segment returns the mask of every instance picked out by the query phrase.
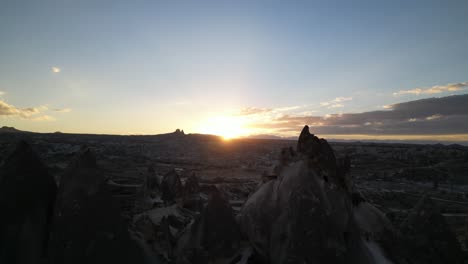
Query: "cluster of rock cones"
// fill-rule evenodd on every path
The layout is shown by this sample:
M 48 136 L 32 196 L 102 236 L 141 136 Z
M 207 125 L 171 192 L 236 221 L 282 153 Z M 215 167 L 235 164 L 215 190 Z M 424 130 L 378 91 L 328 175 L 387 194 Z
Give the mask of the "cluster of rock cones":
M 214 187 L 204 191 L 209 196 L 204 198 L 197 177 L 193 174 L 183 182 L 175 170 L 159 178 L 153 168 L 149 168 L 135 205 L 135 213 L 131 221 L 124 221 L 119 207 L 113 199 L 104 174 L 97 165 L 96 159 L 90 150 L 83 150 L 75 157 L 58 185 L 28 144 L 22 141 L 0 168 L 0 206 L 2 213 L 0 220 L 0 263 L 42 263 L 46 264 L 81 263 L 297 263 L 463 263 L 463 255 L 456 240 L 429 197 L 423 198 L 400 227 L 395 227 L 380 211 L 354 190 L 349 174 L 350 159 L 337 159 L 327 141 L 312 135 L 306 125 L 299 138 L 297 149 L 283 149 L 274 177 L 261 184 L 245 203 L 239 213 L 235 214 L 224 194 Z

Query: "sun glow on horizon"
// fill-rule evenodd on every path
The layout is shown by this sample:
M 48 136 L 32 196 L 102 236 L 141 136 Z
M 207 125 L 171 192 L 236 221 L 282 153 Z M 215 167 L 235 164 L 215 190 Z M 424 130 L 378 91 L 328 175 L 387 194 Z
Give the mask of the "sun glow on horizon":
M 226 140 L 237 138 L 250 135 L 249 130 L 246 125 L 246 121 L 241 117 L 233 116 L 218 116 L 209 118 L 200 124 L 198 131 L 204 134 L 211 134 L 220 136 Z

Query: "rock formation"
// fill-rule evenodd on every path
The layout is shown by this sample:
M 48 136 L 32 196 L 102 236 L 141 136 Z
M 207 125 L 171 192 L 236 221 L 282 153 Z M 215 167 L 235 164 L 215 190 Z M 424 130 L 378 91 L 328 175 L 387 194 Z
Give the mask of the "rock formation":
M 455 236 L 448 226 L 444 218 L 441 214 L 437 206 L 427 194 L 422 198 L 412 210 L 405 221 L 402 223 L 401 230 L 403 237 L 399 249 L 398 256 L 398 262 L 419 264 L 420 263 L 463 263 L 463 253 Z
M 153 198 L 157 197 L 156 196 L 160 191 L 160 181 L 157 175 L 153 166 L 149 166 L 145 176 L 144 187 L 143 185 L 145 196 Z
M 93 153 L 89 150 L 83 150 L 71 164 L 62 178 L 59 188 L 55 209 L 49 251 L 51 264 L 67 263 L 71 264 L 76 263 L 143 263 L 144 259 L 142 251 L 130 237 L 126 225 L 122 219 L 118 205 L 114 203 L 104 177 L 97 165 Z
M 178 243 L 178 248 L 176 253 L 178 263 L 212 263 L 214 260 L 229 259 L 235 254 L 239 246 L 240 240 L 240 233 L 237 224 L 235 220 L 233 211 L 229 203 L 219 190 L 214 190 L 211 194 L 207 204 L 202 212 L 188 228 Z
M 170 262 L 172 255 L 176 240 L 175 238 L 183 231 L 184 227 L 188 225 L 194 216 L 176 204 L 165 207 L 157 207 L 143 213 L 136 215 L 133 220 L 133 224 L 138 234 L 160 257 L 160 258 Z
M 163 178 L 161 184 L 161 190 L 162 194 L 161 197 L 163 201 L 167 203 L 171 203 L 175 202 L 175 199 L 180 197 L 181 196 L 182 188 L 182 184 L 179 176 L 175 170 L 172 170 L 166 174 Z
M 182 207 L 192 210 L 197 211 L 201 210 L 202 206 L 202 200 L 200 196 L 200 187 L 198 179 L 196 175 L 193 174 L 187 178 L 183 186 L 182 193 L 182 197 L 181 201 Z
M 364 223 L 357 222 L 354 214 L 350 190 L 341 171 L 346 172 L 346 170 L 340 170 L 332 149 L 324 139 L 320 139 L 309 133 L 309 129 L 306 125 L 301 133 L 297 147 L 297 153 L 293 153 L 290 149 L 286 150 L 288 158 L 283 160 L 282 165 L 279 169 L 278 178 L 265 183 L 247 200 L 238 217 L 243 233 L 248 237 L 251 244 L 264 261 L 270 263 L 384 263 L 388 261 L 377 242 L 369 245 L 362 233 Z M 366 212 L 370 209 L 364 208 Z
M 143 182 L 141 186 L 137 192 L 133 210 L 137 214 L 152 209 L 157 203 L 161 201 L 160 198 L 161 195 L 160 180 L 153 166 L 149 166 L 146 172 L 140 176 L 144 177 L 143 178 Z
M 20 264 L 27 263 L 40 263 L 45 256 L 48 237 L 48 230 L 49 226 L 56 194 L 56 185 L 52 176 L 48 174 L 47 170 L 29 145 L 25 141 L 20 141 L 13 153 L 7 158 L 4 164 L 0 169 L 0 208 L 2 215 L 0 218 L 0 263 L 16 263 Z

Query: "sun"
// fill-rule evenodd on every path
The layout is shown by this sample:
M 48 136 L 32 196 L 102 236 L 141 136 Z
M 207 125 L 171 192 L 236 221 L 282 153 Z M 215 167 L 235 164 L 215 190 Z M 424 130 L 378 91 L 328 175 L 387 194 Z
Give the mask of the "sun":
M 224 139 L 227 140 L 244 136 L 247 136 L 249 133 L 247 126 L 246 128 L 245 120 L 240 117 L 234 116 L 218 116 L 209 118 L 200 124 L 198 131 L 204 134 L 211 134 L 220 136 Z

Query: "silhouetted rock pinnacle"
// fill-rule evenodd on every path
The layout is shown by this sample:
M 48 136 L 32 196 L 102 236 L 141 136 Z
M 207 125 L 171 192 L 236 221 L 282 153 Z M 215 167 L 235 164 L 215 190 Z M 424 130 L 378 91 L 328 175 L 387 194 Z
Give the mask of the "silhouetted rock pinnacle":
M 319 139 L 309 132 L 309 127 L 305 126 L 298 140 L 297 153 L 290 149 L 285 149 L 282 153 L 282 162 L 277 169 L 278 177 L 263 184 L 245 203 L 238 216 L 239 223 L 243 232 L 248 238 L 256 253 L 267 263 L 382 263 L 387 260 L 378 244 L 371 240 L 366 241 L 361 230 L 382 230 L 381 223 L 386 221 L 378 221 L 381 217 L 385 218 L 375 207 L 361 206 L 361 211 L 355 214 L 349 189 L 337 175 L 337 162 L 332 149 L 324 139 Z M 377 221 L 368 222 L 364 221 L 357 222 L 355 216 L 369 216 Z M 346 174 L 348 160 L 339 166 L 343 166 L 342 174 Z
M 166 174 L 163 178 L 161 183 L 162 199 L 164 201 L 168 203 L 174 202 L 176 198 L 180 197 L 181 196 L 182 188 L 182 184 L 179 176 L 175 170 L 172 170 Z
M 145 196 L 153 198 L 157 196 L 155 195 L 160 192 L 160 184 L 158 176 L 157 176 L 154 168 L 151 164 L 151 166 L 149 166 L 145 176 L 145 183 L 143 188 L 145 189 L 144 194 L 145 192 Z
M 142 253 L 134 241 L 130 239 L 127 227 L 121 217 L 119 207 L 113 200 L 102 172 L 98 167 L 93 153 L 89 150 L 83 150 L 73 161 L 62 178 L 54 214 L 53 229 L 51 233 L 51 241 L 49 249 L 51 264 L 68 263 L 93 263 L 97 264 L 108 263 L 143 263 L 143 257 Z
M 183 186 L 182 191 L 182 206 L 185 208 L 197 211 L 201 209 L 202 205 L 202 201 L 200 195 L 200 187 L 198 177 L 193 174 L 187 178 Z
M 211 194 L 207 204 L 199 216 L 186 232 L 179 242 L 178 254 L 179 260 L 178 262 L 183 263 L 182 259 L 188 260 L 192 263 L 209 263 L 215 259 L 221 257 L 228 258 L 236 252 L 240 242 L 240 234 L 238 226 L 235 220 L 233 211 L 227 199 L 215 188 Z
M 173 133 L 176 135 L 185 135 L 184 131 L 180 129 L 175 129 L 177 130 Z
M 47 170 L 27 142 L 21 141 L 13 152 L 6 160 L 4 164 L 0 169 L 0 208 L 2 215 L 0 218 L 0 263 L 40 263 L 45 256 L 48 237 L 48 230 L 56 194 L 56 185 L 52 176 L 48 174 Z

